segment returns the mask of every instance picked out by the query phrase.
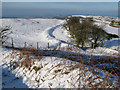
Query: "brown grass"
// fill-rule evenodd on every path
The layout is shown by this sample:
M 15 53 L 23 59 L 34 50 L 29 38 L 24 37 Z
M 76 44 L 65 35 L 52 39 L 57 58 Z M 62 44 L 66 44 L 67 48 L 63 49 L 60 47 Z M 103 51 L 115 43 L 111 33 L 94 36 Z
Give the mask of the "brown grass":
M 117 25 L 109 24 L 111 27 L 120 28 L 120 25 Z
M 76 63 L 75 64 L 74 66 L 72 61 L 69 66 L 66 66 L 67 61 L 68 57 L 66 57 L 66 59 L 64 54 L 62 55 L 60 56 L 63 56 L 61 63 L 59 63 L 51 68 L 48 68 L 47 70 L 50 74 L 50 71 L 57 67 L 63 66 L 62 67 L 62 69 L 55 70 L 54 72 L 57 73 L 65 74 L 67 75 L 72 71 L 76 69 L 79 69 L 79 75 L 78 73 L 79 78 L 77 79 L 76 83 L 78 83 L 78 86 L 77 87 L 80 88 L 81 86 L 82 81 L 87 82 L 89 82 L 85 84 L 84 83 L 83 88 L 87 87 L 94 88 L 98 88 L 99 86 L 103 86 L 100 88 L 106 88 L 106 87 L 110 88 L 113 84 L 110 82 L 108 82 L 108 80 L 111 76 L 111 74 L 113 74 L 117 76 L 116 81 L 117 79 L 118 85 L 120 82 L 119 78 L 120 76 L 118 71 L 117 73 L 115 69 L 113 69 L 109 70 L 109 74 L 108 72 L 105 77 L 102 78 L 99 74 L 103 69 L 105 73 L 107 71 L 108 71 L 105 66 L 101 68 L 97 71 L 96 72 L 96 68 L 98 68 L 100 64 L 107 63 L 113 63 L 114 60 L 118 60 L 118 58 L 110 57 L 102 58 L 102 60 L 99 60 L 95 61 L 91 58 L 93 57 L 89 58 L 88 63 L 89 66 L 93 66 L 92 67 L 91 69 L 88 69 L 85 67 L 83 60 L 82 62 L 82 56 L 78 56 L 77 61 L 75 58 L 74 62 L 77 62 L 79 60 L 80 63 L 81 61 L 81 65 L 80 65 Z M 16 64 L 17 66 L 17 67 L 21 67 L 28 68 L 30 71 L 31 72 L 30 68 L 34 65 L 35 61 L 36 60 L 40 61 L 44 56 L 42 56 L 42 55 L 38 53 L 38 43 L 37 46 L 37 51 L 32 47 L 28 49 L 26 47 L 26 43 L 25 46 L 19 54 L 17 53 L 18 51 L 13 50 L 11 54 L 5 57 L 6 60 L 8 57 L 12 57 L 10 58 L 15 59 L 18 55 L 20 60 L 23 59 L 22 61 L 14 62 L 10 62 Z M 36 73 L 42 68 L 44 67 L 33 66 L 35 67 L 32 68 L 34 69 Z M 94 83 L 96 79 L 100 79 L 101 77 L 103 80 L 104 81 L 99 81 L 99 83 L 93 84 L 93 81 Z M 90 71 L 89 70 L 92 72 L 88 75 L 90 77 L 85 78 L 81 78 L 86 76 L 86 72 Z M 54 75 L 51 79 L 51 80 L 55 78 L 58 75 Z M 40 80 L 34 79 L 39 83 Z M 72 82 L 68 81 L 68 83 L 74 84 Z M 49 55 L 52 57 L 53 52 Z M 93 78 L 94 75 L 97 75 L 97 77 Z M 44 83 L 45 80 L 41 78 L 41 79 Z M 34 53 L 34 56 L 30 55 Z M 119 86 L 117 85 L 115 86 L 113 87 L 115 87 Z M 46 65 L 49 64 L 48 62 Z M 16 67 L 12 68 L 15 69 Z M 73 85 L 75 87 L 77 86 Z M 69 51 L 71 50 L 70 48 Z M 73 61 L 72 57 L 71 58 Z M 24 74 L 26 75 L 25 72 Z M 94 65 L 95 63 L 95 67 Z M 63 71 L 64 70 L 66 71 Z

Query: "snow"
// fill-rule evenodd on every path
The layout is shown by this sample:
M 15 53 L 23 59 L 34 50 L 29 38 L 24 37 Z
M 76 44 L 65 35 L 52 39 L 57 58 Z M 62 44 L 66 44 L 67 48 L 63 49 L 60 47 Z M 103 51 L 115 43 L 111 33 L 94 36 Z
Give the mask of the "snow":
M 20 52 L 14 53 L 15 55 L 11 56 L 13 52 L 11 49 L 7 49 L 1 46 L 0 47 L 0 65 L 2 68 L 2 76 L 1 74 L 0 76 L 0 80 L 1 82 L 1 75 L 3 80 L 0 84 L 2 83 L 3 87 L 8 88 L 60 88 L 74 88 L 79 87 L 79 85 L 81 82 L 81 87 L 83 87 L 86 83 L 86 88 L 90 86 L 88 85 L 89 81 L 88 77 L 92 77 L 93 81 L 92 84 L 96 84 L 101 82 L 99 81 L 104 81 L 104 77 L 109 73 L 106 71 L 101 70 L 101 72 L 97 75 L 90 72 L 93 67 L 92 67 L 77 62 L 77 63 L 68 59 L 57 57 L 51 56 L 53 57 L 43 56 L 39 61 L 38 59 L 34 59 L 35 63 L 30 67 L 30 71 L 28 68 L 19 66 L 13 70 L 12 68 L 11 70 L 11 62 L 18 62 L 19 64 L 24 60 L 26 56 L 25 55 L 22 59 L 18 56 L 16 54 L 20 54 Z M 8 35 L 9 39 L 7 41 L 6 45 L 11 46 L 11 38 L 13 38 L 14 47 L 24 47 L 26 41 L 26 47 L 30 47 L 37 48 L 37 43 L 38 41 L 39 48 L 42 49 L 47 49 L 48 47 L 48 42 L 50 48 L 47 50 L 54 49 L 58 50 L 59 49 L 68 52 L 68 48 L 72 48 L 71 52 L 78 53 L 85 55 L 91 55 L 91 53 L 95 56 L 111 56 L 115 57 L 119 52 L 119 48 L 120 46 L 118 44 L 119 40 L 114 38 L 111 40 L 107 40 L 103 43 L 105 47 L 98 47 L 95 49 L 88 48 L 85 51 L 79 48 L 75 47 L 74 47 L 73 43 L 69 43 L 71 39 L 70 38 L 68 31 L 63 28 L 62 29 L 62 25 L 65 21 L 66 20 L 53 19 L 0 19 L 0 21 L 2 20 L 2 27 L 8 26 L 12 27 L 8 33 L 12 31 L 12 33 Z M 118 35 L 118 29 L 110 26 L 107 24 L 105 24 L 105 30 L 109 33 L 110 33 Z M 111 74 L 110 75 L 114 78 L 109 78 L 108 80 L 112 79 L 113 86 L 110 87 L 113 87 L 116 83 L 115 78 L 117 77 Z M 36 66 L 41 68 L 37 72 L 33 69 L 35 65 Z M 100 25 L 104 23 L 97 22 L 96 24 Z M 99 69 L 95 67 L 95 71 L 99 71 Z M 104 66 L 110 65 L 106 63 Z M 101 77 L 96 79 L 95 78 L 99 76 Z M 79 78 L 80 83 L 77 81 Z M 83 15 L 82 17 L 87 17 Z M 88 59 L 86 56 L 84 58 Z M 58 53 L 61 54 L 61 52 Z M 71 68 L 74 67 L 74 69 Z M 76 66 L 78 65 L 79 67 Z
M 0 64 L 0 89 L 2 89 L 2 66 Z
M 57 28 L 55 31 L 54 29 L 53 35 L 54 35 L 56 39 L 66 41 L 66 42 L 69 41 L 70 36 L 69 38 L 68 33 L 68 31 L 63 28 L 64 27 L 61 27 Z
M 115 55 L 113 54 L 118 54 L 118 51 L 107 48 L 97 47 L 95 50 L 94 48 L 92 54 L 95 55 L 99 56 L 98 55 L 100 56 L 105 55 L 107 56 L 108 54 Z M 92 49 L 88 49 L 85 51 L 91 53 Z
M 119 51 L 120 49 L 120 44 L 119 46 L 120 40 L 119 38 L 112 38 L 114 39 L 104 41 L 104 46 L 113 50 L 115 50 Z
M 118 35 L 120 38 L 119 32 L 119 28 L 117 28 L 113 27 L 108 24 L 104 24 L 108 22 L 102 23 L 104 22 L 95 22 L 95 24 L 99 25 L 104 26 L 104 29 L 107 33 L 114 34 Z
M 11 45 L 11 38 L 13 38 L 14 46 L 17 47 L 24 47 L 24 43 L 26 42 L 28 47 L 29 46 L 31 45 L 35 48 L 37 46 L 36 43 L 38 42 L 40 46 L 40 47 L 45 48 L 47 47 L 48 43 L 49 42 L 51 46 L 53 46 L 57 44 L 58 42 L 59 44 L 59 41 L 51 39 L 52 38 L 48 38 L 49 35 L 48 30 L 50 30 L 50 28 L 52 28 L 56 26 L 56 25 L 61 23 L 62 20 L 52 19 L 27 19 L 28 20 L 24 19 L 3 19 L 2 23 L 2 27 L 8 26 L 12 27 L 11 31 L 14 32 L 8 36 L 10 38 L 7 41 L 7 42 L 9 45 L 10 47 Z
M 118 35 L 120 38 L 119 31 L 118 33 L 119 29 L 117 28 L 111 27 L 110 25 L 106 25 L 106 26 L 105 30 L 109 33 Z
M 11 42 L 12 42 L 11 38 L 13 38 L 14 47 L 24 47 L 25 45 L 25 41 L 27 47 L 31 46 L 35 48 L 37 47 L 37 41 L 39 45 L 39 48 L 44 48 L 44 49 L 48 47 L 48 43 L 49 43 L 49 47 L 52 48 L 58 48 L 59 45 L 64 46 L 62 47 L 67 46 L 68 42 L 70 42 L 70 37 L 68 31 L 63 28 L 62 25 L 64 22 L 64 20 L 52 19 L 3 19 L 2 22 L 2 27 L 9 26 L 11 27 L 11 30 L 9 32 L 13 31 L 12 32 L 12 33 L 8 35 L 9 39 L 8 38 L 7 43 L 10 47 L 11 46 Z M 105 24 L 101 22 L 96 22 L 96 24 L 105 26 L 105 30 L 109 33 L 110 33 L 114 34 L 119 35 L 118 30 L 117 28 L 112 27 L 107 24 Z M 112 47 L 110 49 L 114 50 L 118 50 L 118 46 L 119 47 L 117 43 L 120 40 L 114 39 L 112 39 L 112 41 L 107 42 L 106 41 L 104 46 L 108 48 L 108 45 Z M 113 40 L 115 43 L 115 45 L 112 45 Z
M 79 87 L 83 87 L 86 83 L 86 87 L 89 82 L 89 77 L 92 77 L 93 81 L 93 85 L 99 83 L 101 81 L 103 81 L 104 76 L 107 75 L 108 72 L 103 72 L 102 70 L 99 74 L 100 78 L 94 79 L 98 76 L 90 72 L 91 68 L 91 67 L 74 62 L 73 61 L 60 58 L 54 57 L 44 57 L 40 60 L 36 60 L 34 59 L 35 62 L 34 62 L 33 66 L 30 67 L 30 71 L 29 69 L 25 67 L 21 67 L 19 66 L 15 69 L 11 69 L 9 65 L 11 56 L 10 58 L 9 56 L 8 59 L 3 63 L 7 63 L 9 64 L 3 64 L 3 87 L 7 88 L 11 88 L 15 87 L 16 88 L 20 87 L 24 88 L 28 87 L 29 88 L 74 88 L 79 86 L 79 82 L 81 83 L 81 86 Z M 41 67 L 40 70 L 37 71 L 37 74 L 33 68 L 34 66 Z M 113 78 L 109 78 L 109 79 L 113 79 L 113 83 L 114 83 L 112 87 L 114 86 L 116 82 Z M 15 60 L 19 62 L 21 62 L 21 60 L 18 61 L 17 58 Z M 100 70 L 96 68 L 96 71 L 98 71 Z M 114 78 L 116 77 L 112 75 L 111 77 L 115 77 Z M 21 83 L 22 81 L 22 85 Z M 7 68 L 6 66 L 7 65 Z M 78 79 L 79 77 L 79 80 Z M 10 82 L 7 82 L 8 81 Z M 89 85 L 88 86 L 89 88 Z

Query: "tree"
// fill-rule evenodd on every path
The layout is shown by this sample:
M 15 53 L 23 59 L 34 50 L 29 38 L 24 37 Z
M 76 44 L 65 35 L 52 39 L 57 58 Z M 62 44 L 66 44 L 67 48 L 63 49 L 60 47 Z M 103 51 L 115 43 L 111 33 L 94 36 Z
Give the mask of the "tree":
M 119 36 L 115 34 L 113 34 L 107 33 L 106 39 L 109 40 L 113 38 L 119 38 Z
M 66 18 L 66 23 L 64 24 L 63 25 L 64 28 L 69 31 L 71 36 L 73 37 L 71 38 L 75 38 L 75 35 L 76 29 L 80 22 L 80 19 L 76 17 L 71 17 L 67 19 Z
M 114 25 L 115 21 L 113 19 L 111 22 L 111 25 Z
M 120 21 L 119 20 L 118 25 L 120 25 Z
M 97 42 L 102 42 L 106 39 L 107 35 L 108 35 L 106 31 L 105 31 L 103 26 L 99 26 L 95 24 L 94 23 L 93 19 L 92 18 L 88 18 L 82 19 L 80 22 L 80 19 L 76 17 L 71 17 L 68 19 L 66 19 L 66 22 L 63 26 L 65 29 L 69 31 L 71 36 L 76 39 L 76 44 L 78 48 L 81 43 L 82 48 L 83 48 L 86 42 L 89 41 L 90 37 L 91 38 L 93 42 L 92 44 L 92 48 L 93 48 L 97 47 L 99 43 Z
M 91 37 L 93 41 L 92 44 L 92 48 L 94 48 L 98 46 L 98 41 L 104 41 L 106 39 L 107 33 L 103 28 L 102 26 L 94 25 L 93 24 L 91 31 Z
M 65 29 L 69 31 L 71 36 L 73 36 L 71 37 L 76 39 L 76 42 L 78 48 L 81 43 L 82 49 L 83 47 L 85 42 L 88 41 L 89 33 L 89 29 L 93 23 L 91 22 L 94 22 L 90 19 L 89 18 L 85 19 L 84 19 L 80 21 L 80 18 L 76 17 L 71 17 L 68 19 L 66 19 L 66 22 L 63 26 Z
M 78 48 L 81 43 L 82 48 L 83 48 L 85 43 L 87 42 L 89 37 L 90 37 L 90 33 L 89 35 L 90 31 L 90 29 L 93 24 L 93 20 L 92 22 L 91 20 L 87 18 L 88 19 L 85 19 L 81 20 L 75 35 L 76 35 L 76 41 Z

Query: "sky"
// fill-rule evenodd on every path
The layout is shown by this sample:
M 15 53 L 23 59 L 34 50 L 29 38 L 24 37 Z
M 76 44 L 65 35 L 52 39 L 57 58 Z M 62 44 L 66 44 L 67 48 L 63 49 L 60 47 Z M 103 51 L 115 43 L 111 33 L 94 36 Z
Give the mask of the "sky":
M 119 2 L 119 0 L 0 0 L 0 1 L 5 2 Z

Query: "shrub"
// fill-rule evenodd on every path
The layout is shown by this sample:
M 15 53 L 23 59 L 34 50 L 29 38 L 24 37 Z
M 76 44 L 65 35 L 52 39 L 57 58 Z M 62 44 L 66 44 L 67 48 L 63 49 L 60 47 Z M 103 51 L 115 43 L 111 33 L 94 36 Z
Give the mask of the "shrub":
M 106 38 L 109 40 L 113 38 L 119 38 L 119 36 L 115 34 L 107 34 Z
M 8 39 L 7 35 L 13 33 L 11 32 L 7 32 L 10 31 L 11 27 L 7 26 L 3 28 L 0 28 L 0 41 L 2 44 L 3 45 L 6 41 Z
M 68 19 L 67 18 L 66 22 L 63 26 L 65 29 L 69 31 L 71 36 L 73 36 L 71 37 L 76 39 L 76 42 L 78 48 L 81 43 L 82 48 L 84 47 L 85 43 L 87 43 L 89 40 L 90 37 L 94 42 L 93 41 L 94 46 L 97 46 L 98 45 L 98 41 L 105 40 L 105 35 L 106 37 L 107 33 L 103 28 L 102 26 L 95 25 L 93 19 L 91 18 L 87 18 L 80 20 L 80 19 L 76 17 L 72 17 Z
M 34 66 L 33 69 L 37 72 L 39 69 L 37 66 Z

